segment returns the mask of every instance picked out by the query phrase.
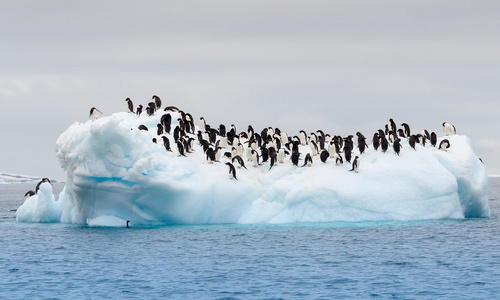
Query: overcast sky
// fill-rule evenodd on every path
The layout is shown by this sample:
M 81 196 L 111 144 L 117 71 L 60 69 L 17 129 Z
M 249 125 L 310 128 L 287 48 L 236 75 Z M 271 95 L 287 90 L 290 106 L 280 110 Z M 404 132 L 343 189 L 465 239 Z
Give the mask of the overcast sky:
M 87 121 L 90 107 L 96 106 L 106 115 L 125 110 L 125 98 L 130 97 L 136 105 L 148 103 L 154 93 L 167 105 L 175 105 L 197 118 L 203 115 L 209 124 L 235 124 L 240 132 L 250 124 L 259 130 L 266 126 L 278 127 L 292 135 L 303 129 L 309 132 L 321 129 L 332 134 L 348 135 L 360 131 L 369 137 L 392 117 L 398 125 L 406 121 L 415 133 L 425 129 L 441 134 L 444 120 L 455 125 L 459 134 L 465 134 L 471 139 L 475 152 L 486 163 L 488 174 L 500 174 L 499 148 L 500 144 L 500 1 L 286 1 L 0 1 L 0 96 L 2 116 L 0 120 L 0 171 L 41 176 L 64 180 L 65 176 L 55 156 L 55 141 L 71 123 Z

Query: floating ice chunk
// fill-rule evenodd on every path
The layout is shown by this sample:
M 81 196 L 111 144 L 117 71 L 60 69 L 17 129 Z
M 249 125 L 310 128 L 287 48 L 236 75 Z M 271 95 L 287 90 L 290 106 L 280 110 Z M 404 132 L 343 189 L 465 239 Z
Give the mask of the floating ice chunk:
M 29 222 L 39 222 L 43 223 L 48 222 L 59 222 L 61 214 L 60 207 L 60 203 L 56 201 L 53 194 L 52 185 L 46 182 L 41 184 L 38 193 L 26 199 L 24 203 L 16 210 L 16 218 L 18 221 Z

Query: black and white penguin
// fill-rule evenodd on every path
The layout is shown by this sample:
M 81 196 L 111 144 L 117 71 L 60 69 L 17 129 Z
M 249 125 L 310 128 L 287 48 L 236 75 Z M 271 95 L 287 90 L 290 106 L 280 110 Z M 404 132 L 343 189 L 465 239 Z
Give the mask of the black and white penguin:
M 326 163 L 327 160 L 330 155 L 328 151 L 327 150 L 323 150 L 320 155 L 320 158 L 323 163 Z
M 184 154 L 185 152 L 183 143 L 179 140 L 177 141 L 176 142 L 178 153 L 179 155 L 177 156 L 187 156 Z
M 358 146 L 360 154 L 364 154 L 365 153 L 365 149 L 369 147 L 368 146 L 366 143 L 366 140 L 364 136 L 360 136 L 359 138 L 358 136 Z
M 334 157 L 335 161 L 335 163 L 337 166 L 341 164 L 343 164 L 343 160 L 341 156 L 337 153 L 336 153 Z
M 269 148 L 269 154 L 270 166 L 269 170 L 271 170 L 273 166 L 275 166 L 277 163 L 277 153 L 274 147 L 270 147 L 272 148 Z
M 306 145 L 307 143 L 307 135 L 305 131 L 303 130 L 302 129 L 299 133 L 299 138 L 301 146 L 302 145 Z
M 156 110 L 156 106 L 154 102 L 149 102 L 148 105 L 147 109 L 146 109 L 148 116 L 152 116 L 155 112 Z
M 396 154 L 399 156 L 400 150 L 401 152 L 401 147 L 402 147 L 400 143 L 400 139 L 396 139 L 393 144 L 393 148 Z
M 173 106 L 168 106 L 163 110 L 166 111 L 179 112 L 179 109 L 177 107 Z
M 221 137 L 225 137 L 226 135 L 226 128 L 224 124 L 220 124 L 219 127 L 219 134 Z
M 313 162 L 312 157 L 310 154 L 311 153 L 307 153 L 305 158 L 304 161 L 304 165 L 301 166 L 303 167 L 307 165 L 309 167 L 311 166 Z
M 261 147 L 261 151 L 262 163 L 266 162 L 269 158 L 269 149 L 265 147 Z
M 97 108 L 93 107 L 90 110 L 89 118 L 91 118 L 93 122 L 94 121 L 98 119 L 100 114 L 102 114 L 102 112 L 100 112 Z
M 164 128 L 162 124 L 157 124 L 157 135 L 159 136 L 163 134 L 164 132 Z
M 153 99 L 155 103 L 155 110 L 161 109 L 160 108 L 162 104 L 161 100 L 157 95 L 153 95 L 152 97 L 152 101 Z
M 388 149 L 389 143 L 387 139 L 384 135 L 380 136 L 379 134 L 380 140 L 380 144 L 382 152 L 385 153 Z
M 406 123 L 402 123 L 401 125 L 403 128 L 404 137 L 407 138 L 409 138 L 411 134 L 410 133 L 410 128 L 408 124 Z
M 125 100 L 127 103 L 127 107 L 130 113 L 134 113 L 134 106 L 132 100 L 130 98 L 126 98 Z
M 217 148 L 216 146 L 215 153 L 215 162 L 220 162 L 220 161 L 222 154 L 222 149 L 219 145 Z
M 349 143 L 346 143 L 344 147 L 344 156 L 346 161 L 350 163 L 351 162 L 352 154 L 352 149 Z
M 237 155 L 231 159 L 233 164 L 235 163 L 235 160 L 238 164 L 238 168 L 244 167 L 243 168 L 247 169 L 245 165 L 244 166 L 244 161 L 242 157 L 238 155 Z
M 291 160 L 293 165 L 298 166 L 300 154 L 299 152 L 292 152 L 290 160 Z
M 446 149 L 450 148 L 450 143 L 448 139 L 444 139 L 440 142 L 439 147 L 439 149 L 442 150 L 447 151 Z
M 205 132 L 206 130 L 206 126 L 205 126 L 206 124 L 205 119 L 202 117 L 200 117 L 199 122 L 199 129 L 201 132 Z
M 140 116 L 142 112 L 143 108 L 143 107 L 142 105 L 138 105 L 136 108 L 136 112 L 137 116 Z
M 163 125 L 165 133 L 166 133 L 170 134 L 171 128 L 171 115 L 168 113 L 167 113 L 163 115 L 160 120 L 160 123 Z
M 152 142 L 155 144 L 157 144 L 157 139 L 156 138 L 152 138 Z
M 28 196 L 29 197 L 30 197 L 36 194 L 33 190 L 29 190 L 29 191 L 25 193 L 24 197 Z
M 278 158 L 277 158 L 279 163 L 284 163 L 285 158 L 286 154 L 285 156 L 286 153 L 284 148 L 280 148 L 278 151 Z
M 436 147 L 437 141 L 437 136 L 435 132 L 432 132 L 430 136 L 431 145 L 434 147 Z
M 417 134 L 417 139 L 420 145 L 421 144 L 424 148 L 426 144 L 426 138 L 425 136 L 421 134 Z
M 426 139 L 430 139 L 430 137 L 429 132 L 425 129 L 424 128 L 421 132 L 421 135 Z
M 168 138 L 169 137 L 163 136 L 162 135 L 163 144 L 166 150 L 170 152 L 172 152 L 171 148 L 170 147 L 170 142 Z
M 205 153 L 206 154 L 206 158 L 209 164 L 213 164 L 213 163 L 215 160 L 215 152 L 210 146 Z
M 142 124 L 138 126 L 138 129 L 141 130 L 148 131 L 148 127 Z
M 443 125 L 443 131 L 446 136 L 453 135 L 457 134 L 456 133 L 456 131 L 455 126 L 452 125 L 446 122 L 444 122 Z
M 48 183 L 52 184 L 48 178 L 44 178 L 36 185 L 35 192 L 37 194 L 41 184 L 44 183 Z
M 352 169 L 348 171 L 355 171 L 357 174 L 359 171 L 358 172 L 360 164 L 359 156 L 355 156 L 355 157 L 352 164 Z
M 409 138 L 409 143 L 410 147 L 414 149 L 415 151 L 416 149 L 415 147 L 417 138 L 416 135 L 411 135 Z
M 131 228 L 130 223 L 130 222 L 128 219 L 126 222 L 126 228 Z
M 259 156 L 257 152 L 258 151 L 253 150 L 251 151 L 252 159 L 252 163 L 253 167 L 257 167 L 260 163 L 259 162 Z
M 239 180 L 236 177 L 236 170 L 234 166 L 234 165 L 229 162 L 226 162 L 227 167 L 228 165 L 228 170 L 230 179 L 235 178 L 233 179 Z
M 395 133 L 396 132 L 397 132 L 396 124 L 395 123 L 392 118 L 390 119 L 389 120 L 389 124 L 388 122 L 386 129 L 387 127 L 388 132 L 386 134 L 391 131 Z
M 380 145 L 380 138 L 378 133 L 374 133 L 372 140 L 372 144 L 375 150 L 376 151 L 377 151 Z
M 311 150 L 311 155 L 314 156 L 318 155 L 318 148 L 317 143 L 313 140 L 315 139 L 311 139 L 309 143 Z

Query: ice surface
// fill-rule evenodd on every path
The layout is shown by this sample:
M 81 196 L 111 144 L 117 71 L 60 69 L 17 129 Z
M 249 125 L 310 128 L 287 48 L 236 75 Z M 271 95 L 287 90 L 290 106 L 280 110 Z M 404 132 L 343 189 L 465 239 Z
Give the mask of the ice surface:
M 62 168 L 67 171 L 67 181 L 57 203 L 52 203 L 40 194 L 39 199 L 51 204 L 43 207 L 30 198 L 18 211 L 18 220 L 29 221 L 47 220 L 101 226 L 125 226 L 125 219 L 136 225 L 169 224 L 270 223 L 408 220 L 477 217 L 489 217 L 488 180 L 484 166 L 474 153 L 469 138 L 459 135 L 446 136 L 452 145 L 446 152 L 428 145 L 424 147 L 417 145 L 414 151 L 403 138 L 400 157 L 390 149 L 385 153 L 374 150 L 372 146 L 360 157 L 361 163 L 359 173 L 349 172 L 351 165 L 347 163 L 337 166 L 331 158 L 323 164 L 316 155 L 312 167 L 297 168 L 288 159 L 269 170 L 269 162 L 255 168 L 245 160 L 248 169 L 237 169 L 238 181 L 229 179 L 226 157 L 212 164 L 208 163 L 201 147 L 195 143 L 195 151 L 184 157 L 178 157 L 172 135 L 168 134 L 173 152 L 167 152 L 164 147 L 151 141 L 156 135 L 156 126 L 163 112 L 159 111 L 149 118 L 144 114 L 139 117 L 131 113 L 118 113 L 92 121 L 72 124 L 58 139 L 56 149 Z M 310 146 L 299 146 L 303 159 Z M 146 125 L 150 131 L 137 130 L 140 124 Z M 173 121 L 177 119 L 177 113 L 171 113 Z M 231 151 L 229 147 L 222 151 Z

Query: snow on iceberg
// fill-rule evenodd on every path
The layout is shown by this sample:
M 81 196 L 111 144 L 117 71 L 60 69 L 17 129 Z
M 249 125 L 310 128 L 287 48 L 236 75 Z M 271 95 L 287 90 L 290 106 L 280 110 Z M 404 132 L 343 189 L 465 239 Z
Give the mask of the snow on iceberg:
M 158 112 L 149 118 L 145 113 L 139 117 L 131 113 L 118 113 L 92 121 L 73 124 L 60 136 L 56 144 L 57 154 L 63 169 L 67 171 L 66 185 L 59 197 L 59 214 L 50 211 L 51 221 L 58 215 L 60 222 L 94 225 L 125 226 L 125 219 L 136 225 L 173 224 L 268 223 L 411 220 L 478 217 L 489 217 L 488 178 L 484 167 L 473 151 L 468 137 L 458 135 L 446 136 L 452 145 L 447 152 L 428 145 L 424 147 L 417 144 L 415 151 L 408 145 L 406 139 L 401 140 L 403 148 L 399 156 L 390 149 L 385 153 L 375 151 L 371 145 L 365 154 L 359 155 L 361 160 L 360 173 L 350 172 L 351 164 L 345 163 L 337 166 L 331 158 L 323 164 L 316 155 L 312 167 L 295 167 L 288 159 L 269 170 L 269 162 L 254 168 L 247 163 L 248 169 L 237 169 L 238 180 L 229 180 L 226 158 L 209 165 L 201 147 L 195 143 L 194 150 L 185 157 L 179 157 L 171 134 L 167 134 L 174 152 L 167 152 L 162 145 L 152 143 L 152 138 L 156 138 L 156 127 L 163 112 Z M 311 151 L 310 146 L 300 146 L 301 158 Z M 36 206 L 28 205 L 20 211 L 38 210 Z M 148 126 L 149 131 L 137 130 L 140 124 Z M 171 113 L 175 121 L 177 113 Z
M 61 213 L 60 208 L 60 202 L 56 201 L 53 192 L 52 185 L 46 182 L 41 184 L 38 193 L 26 199 L 24 203 L 16 210 L 16 217 L 17 221 L 27 222 L 46 223 L 59 222 Z

